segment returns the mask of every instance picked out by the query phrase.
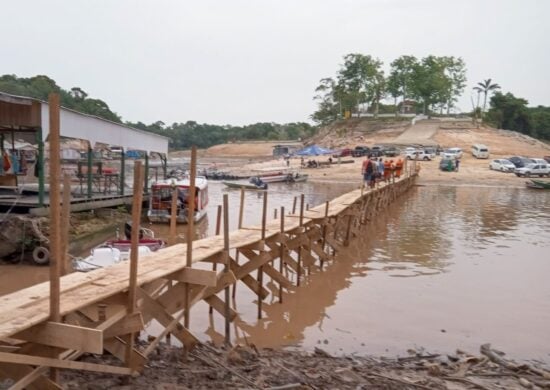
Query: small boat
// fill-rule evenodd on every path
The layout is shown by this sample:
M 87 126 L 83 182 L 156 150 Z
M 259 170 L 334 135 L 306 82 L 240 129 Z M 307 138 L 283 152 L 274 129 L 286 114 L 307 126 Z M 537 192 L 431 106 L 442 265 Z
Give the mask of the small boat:
M 120 262 L 129 260 L 131 249 L 131 223 L 127 222 L 125 225 L 125 239 L 119 239 L 117 231 L 117 236 L 114 240 L 109 240 L 102 244 L 92 249 L 90 255 L 84 259 L 80 258 L 74 259 L 72 263 L 73 269 L 80 272 L 87 272 L 95 269 L 107 267 L 116 264 Z M 138 252 L 140 256 L 153 252 L 166 246 L 166 241 L 154 237 L 154 233 L 149 229 L 140 227 L 138 246 Z
M 172 194 L 176 186 L 178 189 L 178 193 L 176 219 L 178 223 L 187 223 L 188 215 L 188 195 L 190 183 L 189 176 L 181 178 L 172 178 L 164 180 L 160 180 L 152 183 L 149 207 L 147 214 L 148 220 L 153 223 L 166 223 L 170 222 L 172 205 Z M 195 182 L 195 200 L 194 221 L 197 222 L 206 215 L 206 208 L 208 204 L 208 182 L 205 176 L 197 176 Z
M 266 190 L 268 187 L 267 183 L 256 184 L 256 183 L 249 182 L 235 181 L 223 181 L 223 184 L 227 186 L 229 188 L 238 189 L 243 188 L 249 190 Z
M 526 181 L 526 186 L 530 188 L 539 189 L 550 189 L 550 183 L 549 181 L 545 181 L 532 179 L 530 181 Z
M 309 175 L 307 174 L 302 174 L 297 172 L 293 174 L 291 174 L 288 176 L 286 181 L 290 183 L 294 183 L 305 182 L 308 180 Z
M 284 182 L 289 182 L 306 181 L 308 176 L 304 174 L 299 173 L 296 169 L 288 168 L 266 168 L 255 170 L 258 172 L 257 176 L 261 181 L 265 183 Z

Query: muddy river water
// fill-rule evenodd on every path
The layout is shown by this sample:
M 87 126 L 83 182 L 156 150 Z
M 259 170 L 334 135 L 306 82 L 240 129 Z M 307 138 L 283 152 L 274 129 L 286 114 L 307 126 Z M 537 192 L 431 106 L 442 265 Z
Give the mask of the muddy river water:
M 237 289 L 236 309 L 240 316 L 232 327 L 233 338 L 263 347 L 294 346 L 309 349 L 319 346 L 332 353 L 387 355 L 405 355 L 408 348 L 424 348 L 430 352 L 453 352 L 457 348 L 477 353 L 481 344 L 489 342 L 515 359 L 539 359 L 550 363 L 550 193 L 520 188 L 417 186 L 380 215 L 365 228 L 360 239 L 356 239 L 320 272 L 314 272 L 305 279 L 301 286 L 284 295 L 284 301 L 281 305 L 273 294 L 264 302 L 264 319 L 256 320 L 256 297 L 241 283 Z M 316 205 L 350 190 L 354 186 L 305 183 L 293 185 L 271 185 L 269 192 L 269 215 L 282 204 L 289 211 L 294 196 L 304 192 L 307 204 Z M 226 191 L 221 183 L 210 182 L 210 207 L 208 216 L 197 227 L 197 234 L 203 237 L 214 233 L 217 207 L 224 193 L 229 194 L 231 229 L 237 226 L 240 191 Z M 206 305 L 202 303 L 192 307 L 191 330 L 203 340 L 223 341 L 223 318 L 217 314 L 209 317 Z M 244 226 L 258 225 L 261 218 L 262 193 L 246 193 Z M 168 226 L 154 226 L 158 236 L 168 236 Z M 159 330 L 153 323 L 146 331 L 154 335 Z M 182 241 L 186 227 L 181 225 L 178 232 Z M 268 282 L 266 287 L 275 291 L 275 285 Z

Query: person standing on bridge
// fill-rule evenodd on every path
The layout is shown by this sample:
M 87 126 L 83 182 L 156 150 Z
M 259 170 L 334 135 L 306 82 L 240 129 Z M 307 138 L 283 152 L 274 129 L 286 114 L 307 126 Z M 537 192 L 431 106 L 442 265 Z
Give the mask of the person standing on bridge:
M 365 184 L 372 187 L 374 173 L 374 169 L 373 162 L 371 161 L 371 157 L 369 154 L 365 159 L 362 164 L 362 173 Z
M 403 169 L 403 161 L 401 157 L 399 157 L 396 162 L 395 169 L 395 177 L 400 178 L 402 169 Z
M 384 177 L 385 171 L 384 162 L 382 157 L 380 157 L 378 161 L 378 173 L 380 180 L 385 180 Z

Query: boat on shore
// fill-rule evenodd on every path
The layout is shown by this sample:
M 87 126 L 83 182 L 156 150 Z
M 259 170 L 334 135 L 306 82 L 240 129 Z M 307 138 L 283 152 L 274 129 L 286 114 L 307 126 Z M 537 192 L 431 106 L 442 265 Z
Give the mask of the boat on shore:
M 298 170 L 291 168 L 266 168 L 256 170 L 257 174 L 256 177 L 258 177 L 262 182 L 266 183 L 285 182 L 289 183 L 298 182 L 302 182 L 307 181 L 309 175 L 300 173 Z M 252 177 L 251 181 L 254 179 Z
M 105 267 L 111 266 L 120 262 L 129 260 L 131 251 L 131 234 L 132 228 L 131 223 L 126 222 L 125 227 L 125 238 L 119 238 L 118 230 L 116 239 L 109 240 L 98 246 L 92 249 L 90 255 L 85 258 L 81 258 L 73 259 L 72 266 L 75 271 L 86 272 Z M 138 252 L 140 256 L 156 251 L 166 246 L 166 242 L 163 240 L 154 236 L 154 232 L 141 226 L 139 231 Z
M 532 179 L 528 181 L 526 181 L 526 185 L 528 188 L 541 189 L 550 189 L 550 182 L 541 180 Z
M 236 189 L 245 188 L 243 189 L 252 190 L 267 190 L 268 186 L 267 183 L 257 184 L 248 182 L 238 181 L 223 181 L 223 184 L 229 188 Z
M 190 181 L 188 176 L 181 178 L 171 178 L 154 182 L 151 186 L 151 192 L 147 214 L 148 220 L 153 223 L 169 223 L 171 218 L 172 206 L 172 195 L 175 187 L 178 189 L 177 205 L 176 219 L 178 223 L 188 223 L 188 201 Z M 208 182 L 205 176 L 197 176 L 195 182 L 195 194 L 194 221 L 197 222 L 203 218 L 206 214 L 206 208 L 208 204 Z

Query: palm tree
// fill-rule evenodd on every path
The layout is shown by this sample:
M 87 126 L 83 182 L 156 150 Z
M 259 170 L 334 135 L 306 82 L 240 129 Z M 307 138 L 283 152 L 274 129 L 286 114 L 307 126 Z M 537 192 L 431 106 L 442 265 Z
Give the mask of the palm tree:
M 478 90 L 479 87 L 479 92 L 484 92 L 484 97 L 483 112 L 487 111 L 486 110 L 486 107 L 487 97 L 490 92 L 501 88 L 500 87 L 497 83 L 491 84 L 491 79 L 487 79 L 482 82 L 478 82 L 478 86 L 475 87 L 474 90 Z

